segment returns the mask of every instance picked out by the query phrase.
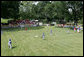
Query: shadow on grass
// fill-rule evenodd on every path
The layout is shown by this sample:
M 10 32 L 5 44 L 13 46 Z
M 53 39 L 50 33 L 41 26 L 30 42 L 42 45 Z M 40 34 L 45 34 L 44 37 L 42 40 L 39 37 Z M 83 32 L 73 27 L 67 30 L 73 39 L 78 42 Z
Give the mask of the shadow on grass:
M 11 48 L 13 49 L 17 47 L 18 46 L 14 46 L 14 47 Z
M 63 27 L 71 30 L 73 30 L 73 28 L 71 27 Z M 57 28 L 64 28 L 62 27 L 54 27 Z
M 0 30 L 5 31 L 12 31 L 10 32 L 14 31 L 18 31 L 25 30 L 25 27 L 22 28 L 22 29 L 19 27 L 15 28 L 3 28 Z M 43 29 L 45 27 L 41 26 L 37 26 L 39 27 L 27 27 L 27 30 L 34 30 Z

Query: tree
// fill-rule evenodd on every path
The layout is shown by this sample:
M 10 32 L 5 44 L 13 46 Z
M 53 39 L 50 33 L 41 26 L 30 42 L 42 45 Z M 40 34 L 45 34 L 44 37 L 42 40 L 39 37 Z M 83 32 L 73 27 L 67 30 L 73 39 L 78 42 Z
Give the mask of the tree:
M 28 19 L 26 18 L 31 19 L 37 19 L 43 21 L 41 20 L 46 20 L 47 23 L 52 21 L 59 20 L 73 21 L 74 20 L 76 24 L 78 20 L 82 19 L 83 15 L 83 2 L 79 1 L 81 2 L 77 1 L 50 1 L 52 2 L 48 1 L 22 1 L 22 6 L 21 4 L 19 10 L 20 8 L 20 17 L 23 19 Z M 71 9 L 73 11 L 68 11 Z M 34 3 L 39 2 L 36 4 Z
M 18 1 L 1 1 L 1 17 L 4 18 L 10 18 L 17 19 L 19 16 L 19 6 L 20 2 Z
M 69 9 L 70 7 L 72 10 L 72 17 L 74 21 L 74 25 L 75 23 L 77 26 L 78 20 L 82 19 L 83 15 L 83 1 L 67 1 L 67 5 Z
M 35 18 L 34 15 L 35 17 L 34 12 L 34 8 L 32 7 L 36 7 L 32 4 L 35 2 L 31 1 L 21 1 L 21 4 L 19 8 L 20 12 L 19 10 L 20 15 L 20 19 L 31 19 Z

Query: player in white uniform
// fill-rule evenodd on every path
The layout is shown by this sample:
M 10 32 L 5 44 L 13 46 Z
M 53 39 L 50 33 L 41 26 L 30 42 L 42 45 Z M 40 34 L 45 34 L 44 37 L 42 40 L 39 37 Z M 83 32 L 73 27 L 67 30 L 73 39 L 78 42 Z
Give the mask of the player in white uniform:
M 9 38 L 8 46 L 11 50 L 12 47 L 11 38 L 10 40 Z

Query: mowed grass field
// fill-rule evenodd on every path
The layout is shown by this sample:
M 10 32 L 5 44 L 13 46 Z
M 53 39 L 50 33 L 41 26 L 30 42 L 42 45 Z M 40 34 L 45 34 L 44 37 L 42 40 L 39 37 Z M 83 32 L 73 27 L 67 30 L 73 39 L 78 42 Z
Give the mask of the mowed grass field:
M 44 26 L 44 27 L 39 28 L 41 27 L 29 28 L 28 29 L 26 32 L 23 27 L 23 30 L 17 29 L 10 29 L 2 30 L 3 32 L 1 35 L 1 56 L 83 56 L 83 31 L 79 32 L 81 33 L 74 32 L 74 31 L 67 28 L 57 28 L 53 26 L 49 26 L 49 27 Z M 8 47 L 8 41 L 10 37 L 12 40 L 12 47 L 14 48 L 10 49 Z M 45 40 L 42 39 L 42 35 L 43 31 L 45 35 Z M 50 35 L 50 31 L 52 28 L 52 35 Z M 68 31 L 69 29 L 70 33 L 65 32 Z M 39 37 L 34 37 L 37 36 Z

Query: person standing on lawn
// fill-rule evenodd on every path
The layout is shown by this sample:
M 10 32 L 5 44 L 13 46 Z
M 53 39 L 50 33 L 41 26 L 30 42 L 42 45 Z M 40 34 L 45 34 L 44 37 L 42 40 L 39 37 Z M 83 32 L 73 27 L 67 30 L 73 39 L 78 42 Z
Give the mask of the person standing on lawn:
M 74 26 L 74 32 L 76 32 L 76 28 Z
M 8 46 L 11 50 L 12 47 L 12 44 L 11 39 L 9 39 Z
M 80 27 L 78 25 L 77 30 L 78 34 L 80 31 Z

